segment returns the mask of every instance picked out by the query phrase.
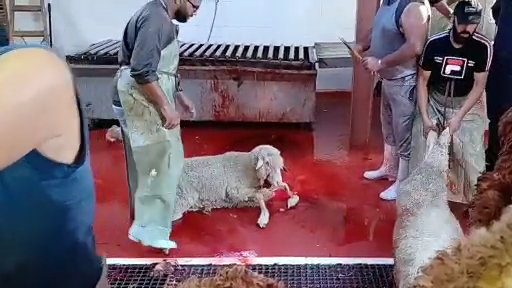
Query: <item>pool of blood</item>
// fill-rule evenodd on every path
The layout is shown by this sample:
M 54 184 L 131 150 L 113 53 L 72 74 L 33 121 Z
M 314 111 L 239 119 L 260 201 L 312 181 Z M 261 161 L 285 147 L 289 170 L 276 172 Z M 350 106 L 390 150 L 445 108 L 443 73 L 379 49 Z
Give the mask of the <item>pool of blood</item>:
M 271 125 L 229 125 L 216 123 L 186 126 L 181 130 L 186 156 L 211 155 L 235 150 L 247 151 L 260 144 L 270 144 L 281 150 L 288 172 L 283 175 L 285 180 L 300 197 L 299 205 L 290 210 L 285 210 L 287 197 L 282 190 L 267 204 L 271 215 L 269 226 L 262 230 L 255 225 L 259 214 L 258 208 L 229 209 L 215 210 L 209 215 L 201 213 L 188 213 L 174 225 L 171 239 L 177 241 L 179 248 L 171 252 L 170 257 L 235 257 L 258 256 L 262 257 L 281 256 L 340 257 L 392 257 L 392 233 L 395 217 L 395 203 L 378 200 L 378 194 L 391 183 L 384 181 L 369 181 L 362 178 L 364 170 L 378 167 L 381 160 L 382 140 L 377 112 L 375 111 L 369 148 L 364 151 L 348 151 L 350 111 L 350 95 L 340 93 L 318 94 L 316 117 L 316 122 L 311 129 Z M 122 143 L 108 143 L 105 139 L 105 130 L 91 131 L 91 154 L 97 192 L 97 208 L 95 230 L 99 253 L 111 257 L 165 257 L 161 251 L 142 246 L 129 240 L 126 234 L 130 224 L 126 175 Z M 457 208 L 457 215 L 461 214 L 462 208 Z

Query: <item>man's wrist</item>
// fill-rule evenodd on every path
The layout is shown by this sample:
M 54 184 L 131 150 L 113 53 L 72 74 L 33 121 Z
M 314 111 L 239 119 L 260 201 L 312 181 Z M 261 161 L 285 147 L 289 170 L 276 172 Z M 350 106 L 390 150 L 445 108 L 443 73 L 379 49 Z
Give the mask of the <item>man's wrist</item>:
M 378 59 L 379 70 L 383 69 L 388 68 L 388 67 L 385 57 L 381 59 Z

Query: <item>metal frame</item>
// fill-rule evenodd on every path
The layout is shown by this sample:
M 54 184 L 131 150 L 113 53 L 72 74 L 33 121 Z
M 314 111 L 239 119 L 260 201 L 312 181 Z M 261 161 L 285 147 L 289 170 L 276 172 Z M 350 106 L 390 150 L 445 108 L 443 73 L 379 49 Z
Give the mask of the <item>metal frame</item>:
M 250 264 L 263 265 L 271 265 L 275 264 L 290 265 L 319 264 L 327 265 L 344 264 L 365 264 L 388 265 L 393 265 L 394 261 L 393 258 L 376 258 L 354 257 L 349 258 L 331 257 L 250 257 L 246 258 L 242 257 L 220 257 L 204 258 L 198 257 L 196 258 L 109 258 L 106 260 L 107 264 L 112 265 L 148 264 L 159 263 L 163 261 L 173 262 L 180 265 L 226 265 L 239 264 L 246 265 Z

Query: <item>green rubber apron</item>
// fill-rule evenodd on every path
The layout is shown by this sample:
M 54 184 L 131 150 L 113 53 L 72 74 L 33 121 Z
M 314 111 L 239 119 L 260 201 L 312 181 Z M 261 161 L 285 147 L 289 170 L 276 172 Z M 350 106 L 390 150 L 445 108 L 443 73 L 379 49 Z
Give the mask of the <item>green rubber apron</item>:
M 117 86 L 120 99 L 125 114 L 127 127 L 126 136 L 132 151 L 133 161 L 128 173 L 129 177 L 136 177 L 136 187 L 133 200 L 135 216 L 132 228 L 136 226 L 142 235 L 138 238 L 144 238 L 144 242 L 150 245 L 159 241 L 168 241 L 172 226 L 171 216 L 174 212 L 177 185 L 182 172 L 184 161 L 184 154 L 179 126 L 171 130 L 164 129 L 158 114 L 151 104 L 144 97 L 139 87 L 130 75 L 130 67 L 124 67 L 119 70 Z M 171 107 L 175 108 L 175 97 L 177 90 L 176 76 L 179 59 L 179 45 L 176 39 L 162 51 L 158 68 L 159 84 L 166 95 Z M 131 161 L 127 161 L 129 167 Z

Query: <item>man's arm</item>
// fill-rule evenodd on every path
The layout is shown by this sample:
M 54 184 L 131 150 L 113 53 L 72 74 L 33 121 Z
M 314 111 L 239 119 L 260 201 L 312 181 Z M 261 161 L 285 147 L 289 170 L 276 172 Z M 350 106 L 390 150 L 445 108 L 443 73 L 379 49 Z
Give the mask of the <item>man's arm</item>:
M 431 73 L 432 72 L 424 70 L 421 68 L 419 68 L 418 71 L 417 85 L 418 107 L 419 108 L 422 119 L 426 119 L 429 117 L 427 108 L 428 104 L 428 86 L 427 86 Z
M 361 43 L 355 43 L 360 46 L 361 50 L 361 53 L 366 51 L 370 49 L 371 39 L 371 37 L 372 29 L 370 29 L 362 36 L 363 41 L 359 42 Z
M 146 98 L 154 107 L 158 111 L 168 108 L 169 104 L 166 96 L 159 85 L 157 71 L 161 52 L 163 48 L 164 30 L 161 21 L 156 17 L 150 17 L 150 15 L 142 15 L 138 25 L 138 34 L 134 46 L 131 59 L 131 76 L 141 88 L 143 94 Z
M 479 55 L 479 60 L 475 61 L 474 83 L 472 89 L 468 95 L 466 100 L 461 108 L 455 116 L 462 120 L 466 115 L 481 98 L 485 89 L 488 73 L 492 58 L 492 45 L 488 39 L 481 35 L 477 35 L 473 35 L 475 39 L 483 43 L 483 51 L 477 55 Z
M 435 7 L 437 11 L 438 11 L 445 17 L 449 20 L 451 19 L 452 14 L 452 10 L 448 4 L 443 0 L 431 0 L 430 3 L 431 5 Z
M 428 82 L 433 68 L 435 64 L 434 58 L 433 47 L 434 47 L 432 43 L 433 39 L 429 39 L 426 43 L 418 62 L 417 92 L 418 100 L 418 107 L 420 111 L 420 114 L 423 120 L 427 119 L 428 117 L 427 107 L 428 103 Z
M 51 52 L 41 48 L 22 48 L 0 56 L 0 170 L 10 165 L 31 151 L 40 147 L 50 140 L 58 138 L 69 133 L 71 126 L 77 139 L 75 147 L 63 147 L 71 150 L 75 157 L 79 147 L 80 135 L 79 119 L 75 95 L 75 89 L 72 75 L 66 63 Z M 67 160 L 51 157 L 55 155 L 46 155 L 53 159 L 65 161 Z
M 425 41 L 427 37 L 429 26 L 428 28 L 429 11 L 428 7 L 420 3 L 415 2 L 408 5 L 405 9 L 401 18 L 401 24 L 406 41 L 398 50 L 382 58 L 380 63 L 382 68 L 387 68 L 396 66 L 408 61 L 420 55 L 422 52 Z

